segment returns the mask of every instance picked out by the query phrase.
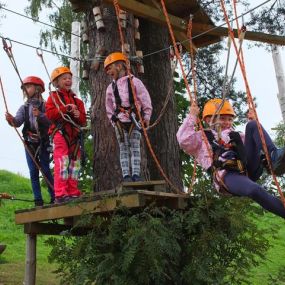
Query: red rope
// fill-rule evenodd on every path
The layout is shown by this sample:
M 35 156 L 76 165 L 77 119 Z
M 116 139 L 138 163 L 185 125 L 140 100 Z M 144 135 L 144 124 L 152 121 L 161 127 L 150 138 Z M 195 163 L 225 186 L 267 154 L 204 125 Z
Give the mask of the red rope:
M 175 186 L 170 180 L 167 176 L 162 168 L 160 163 L 157 158 L 155 154 L 148 136 L 147 131 L 144 125 L 143 120 L 143 119 L 140 112 L 137 112 L 139 117 L 140 122 L 142 126 L 144 136 L 149 150 L 155 162 L 158 169 L 170 187 L 177 193 L 182 193 L 182 191 Z M 120 36 L 120 40 L 123 47 L 124 45 L 124 39 L 122 29 L 120 23 L 119 14 L 120 8 L 119 4 L 117 0 L 114 0 L 113 2 L 115 9 L 118 23 L 118 27 Z M 134 103 L 137 110 L 139 110 L 138 99 L 137 101 L 137 96 L 133 82 L 130 69 L 130 65 L 128 63 L 127 65 L 127 73 L 130 80 L 130 83 L 132 91 L 134 98 Z
M 258 131 L 261 139 L 263 150 L 265 154 L 269 166 L 270 172 L 277 188 L 282 202 L 285 208 L 285 199 L 282 190 L 274 172 L 272 168 L 271 159 L 269 154 L 267 148 L 264 135 L 261 126 L 260 122 L 258 118 L 256 110 L 250 90 L 247 78 L 244 64 L 239 54 L 237 46 L 235 40 L 233 31 L 230 26 L 230 22 L 227 13 L 225 6 L 224 0 L 220 0 L 225 19 L 226 22 L 228 27 L 230 37 L 231 37 L 235 50 L 241 70 L 245 85 L 249 106 L 249 108 L 251 104 L 251 109 L 253 110 L 256 121 L 257 121 Z

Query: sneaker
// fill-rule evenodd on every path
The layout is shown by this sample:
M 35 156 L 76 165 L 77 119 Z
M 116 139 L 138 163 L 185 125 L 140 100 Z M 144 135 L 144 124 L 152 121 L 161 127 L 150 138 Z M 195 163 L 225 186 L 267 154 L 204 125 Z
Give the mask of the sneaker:
M 35 207 L 40 207 L 44 205 L 44 204 L 43 200 L 35 200 L 34 203 L 35 203 Z
M 277 176 L 279 176 L 285 173 L 285 148 L 281 148 L 283 149 L 276 149 L 271 152 L 271 159 L 273 171 Z
M 70 197 L 69 199 L 69 196 L 62 196 L 60 197 L 56 197 L 55 200 L 55 204 L 61 204 L 69 201 Z
M 140 182 L 144 180 L 142 179 L 141 176 L 134 174 L 132 177 L 132 181 L 135 182 Z
M 132 182 L 133 181 L 131 177 L 129 176 L 131 175 L 127 175 L 123 177 L 123 182 Z

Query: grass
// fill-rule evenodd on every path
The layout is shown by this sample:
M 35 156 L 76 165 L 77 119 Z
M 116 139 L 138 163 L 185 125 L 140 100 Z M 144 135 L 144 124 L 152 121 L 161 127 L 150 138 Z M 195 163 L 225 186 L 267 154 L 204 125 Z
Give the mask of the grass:
M 26 202 L 6 200 L 0 200 L 1 204 L 0 213 L 0 243 L 6 244 L 7 246 L 6 250 L 0 256 L 0 285 L 16 285 L 23 284 L 25 269 L 25 236 L 23 232 L 23 226 L 17 226 L 14 221 L 14 212 L 20 209 L 33 207 L 34 203 L 32 202 Z M 36 285 L 58 285 L 59 283 L 58 279 L 53 272 L 57 267 L 53 264 L 48 263 L 47 255 L 48 257 L 50 250 L 45 244 L 46 236 L 38 236 L 37 241 L 37 270 Z M 33 196 L 29 179 L 20 176 L 0 169 L 0 193 L 7 193 L 13 195 L 17 198 L 28 199 L 33 199 Z M 46 189 L 43 189 L 42 191 L 46 200 L 48 201 L 48 197 Z
M 270 242 L 271 246 L 266 255 L 264 262 L 257 267 L 251 270 L 253 277 L 251 280 L 253 285 L 268 285 L 268 280 L 270 275 L 276 277 L 279 271 L 285 272 L 285 227 L 284 220 L 271 214 L 268 213 L 258 220 L 258 225 L 263 228 L 269 225 L 276 225 L 280 229 L 275 232 L 271 235 L 267 237 Z M 278 283 L 273 283 L 271 284 L 285 285 L 285 279 L 283 273 L 282 280 L 278 279 Z
M 7 245 L 6 249 L 0 257 L 0 285 L 16 285 L 23 284 L 25 268 L 25 236 L 23 232 L 23 226 L 16 226 L 14 220 L 14 213 L 16 210 L 33 207 L 33 202 L 25 202 L 5 200 L 0 201 L 0 242 Z M 268 213 L 259 219 L 257 222 L 260 227 L 266 227 L 271 223 L 281 228 L 268 237 L 271 245 L 272 245 L 267 254 L 263 264 L 250 270 L 253 276 L 249 282 L 253 285 L 268 285 L 268 279 L 270 274 L 276 277 L 281 268 L 285 272 L 285 222 L 280 218 Z M 37 276 L 36 285 L 59 285 L 59 279 L 53 271 L 56 269 L 56 265 L 49 263 L 47 257 L 49 255 L 50 249 L 45 243 L 47 236 L 38 236 L 37 241 Z M 33 199 L 30 183 L 29 179 L 24 178 L 20 176 L 4 170 L 0 170 L 0 193 L 6 192 L 18 198 L 27 199 Z M 280 280 L 276 283 L 269 283 L 272 284 L 285 285 L 285 276 L 283 275 L 284 279 Z M 46 189 L 43 189 L 44 200 L 49 201 Z M 276 239 L 273 238 L 276 234 Z

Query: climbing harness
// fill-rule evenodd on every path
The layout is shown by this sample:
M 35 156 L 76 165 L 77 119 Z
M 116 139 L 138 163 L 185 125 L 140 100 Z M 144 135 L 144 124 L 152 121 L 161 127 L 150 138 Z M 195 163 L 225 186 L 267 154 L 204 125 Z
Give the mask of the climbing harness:
M 126 64 L 127 68 L 127 73 L 129 77 L 130 81 L 131 88 L 134 98 L 134 104 L 136 108 L 138 117 L 140 122 L 142 126 L 142 130 L 149 150 L 161 174 L 164 178 L 170 187 L 177 193 L 182 193 L 182 191 L 175 186 L 169 179 L 166 175 L 159 162 L 154 152 L 148 136 L 147 131 L 143 123 L 142 115 L 138 111 L 139 109 L 134 85 L 131 77 L 132 77 L 129 64 Z M 119 0 L 113 0 L 113 4 L 116 12 L 117 17 L 120 40 L 122 47 L 124 47 L 124 38 L 122 30 L 120 23 L 119 12 L 120 14 L 120 7 L 118 1 Z M 124 51 L 124 48 L 122 48 L 122 51 Z
M 246 174 L 246 168 L 247 162 L 246 157 L 245 148 L 239 133 L 234 131 L 230 132 L 229 135 L 230 139 L 229 143 L 225 143 L 221 138 L 217 140 L 211 130 L 205 130 L 205 133 L 210 144 L 213 150 L 213 167 L 216 169 L 223 169 L 232 171 L 236 171 L 242 174 Z
M 258 118 L 254 102 L 252 97 L 247 78 L 244 62 L 239 53 L 238 50 L 235 40 L 233 31 L 230 26 L 228 15 L 226 9 L 224 0 L 220 0 L 222 10 L 224 14 L 224 17 L 228 27 L 230 37 L 231 37 L 234 47 L 236 54 L 242 73 L 246 89 L 246 92 L 248 100 L 248 104 L 251 110 L 253 110 L 256 119 L 258 130 L 261 139 L 264 155 L 265 153 L 266 160 L 270 162 L 268 165 L 269 165 L 270 172 L 277 188 L 282 202 L 285 208 L 285 198 L 279 183 L 273 170 L 271 162 L 271 159 L 267 149 L 264 134 L 262 130 L 261 125 Z
M 36 52 L 39 57 L 40 58 L 43 65 L 50 81 L 49 86 L 49 93 L 51 97 L 53 102 L 57 109 L 63 119 L 71 124 L 79 130 L 81 131 L 82 130 L 86 129 L 86 127 L 82 127 L 74 122 L 68 114 L 62 112 L 58 103 L 55 98 L 54 94 L 51 88 L 52 82 L 51 82 L 52 80 L 49 74 L 43 55 L 42 49 L 38 48 L 37 48 Z M 66 105 L 61 98 L 61 97 L 58 90 L 57 91 L 57 87 L 54 91 L 59 102 L 62 106 L 66 107 Z
M 50 136 L 52 140 L 56 132 L 59 131 L 63 136 L 68 146 L 73 148 L 71 156 L 72 160 L 76 158 L 80 148 L 81 156 L 80 160 L 82 168 L 85 164 L 86 160 L 86 156 L 84 144 L 84 131 L 88 129 L 88 127 L 83 127 L 75 123 L 68 114 L 61 112 L 59 104 L 68 108 L 68 106 L 61 95 L 57 88 L 53 92 L 51 89 L 52 82 L 54 78 L 51 78 L 50 74 L 48 71 L 43 55 L 42 49 L 38 48 L 36 52 L 40 59 L 42 63 L 50 81 L 49 86 L 49 93 L 53 102 L 61 116 L 64 122 L 57 123 L 55 128 Z M 67 122 L 75 127 L 79 132 L 78 136 L 71 141 L 69 137 L 64 128 Z M 74 105 L 76 105 L 76 100 L 74 100 Z M 55 92 L 56 96 L 53 96 Z M 70 72 L 67 68 L 65 69 Z M 59 102 L 55 99 L 57 98 Z

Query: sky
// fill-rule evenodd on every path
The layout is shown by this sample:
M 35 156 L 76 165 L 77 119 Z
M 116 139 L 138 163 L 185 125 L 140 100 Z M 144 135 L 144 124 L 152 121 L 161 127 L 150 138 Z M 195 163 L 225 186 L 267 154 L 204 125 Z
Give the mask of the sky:
M 277 96 L 278 91 L 272 56 L 262 48 L 256 47 L 249 49 L 244 44 L 244 53 L 247 75 L 252 95 L 256 97 L 258 106 L 257 111 L 260 119 L 264 126 L 272 135 L 274 134 L 270 129 L 280 122 L 282 118 Z M 1 93 L 0 104 L 0 130 L 1 136 L 0 159 L 0 169 L 5 169 L 24 176 L 28 177 L 29 173 L 25 158 L 23 146 L 14 129 L 9 126 L 5 119 L 5 111 L 3 99 Z M 0 20 L 0 32 L 1 36 L 39 47 L 39 31 L 47 28 L 39 23 L 35 24 L 30 20 L 5 11 L 6 17 Z M 0 47 L 0 74 L 2 81 L 8 106 L 9 112 L 14 115 L 18 109 L 23 103 L 22 93 L 20 87 L 20 81 L 7 56 L 3 49 Z M 49 81 L 44 67 L 36 53 L 35 49 L 12 43 L 12 49 L 21 77 L 24 78 L 30 75 L 34 75 L 42 78 L 47 85 Z M 28 4 L 27 0 L 2 1 L 6 4 L 6 8 L 24 14 L 24 9 Z M 50 73 L 53 69 L 61 64 L 57 57 L 43 51 L 43 55 L 48 69 Z M 241 74 L 238 67 L 236 74 L 238 81 L 238 89 L 245 90 Z M 281 50 L 283 69 L 285 69 L 285 49 Z M 263 2 L 259 0 L 251 1 L 251 8 Z M 41 17 L 40 20 L 46 22 L 47 20 Z M 47 91 L 43 97 L 47 99 Z M 225 61 L 225 57 L 220 60 Z

